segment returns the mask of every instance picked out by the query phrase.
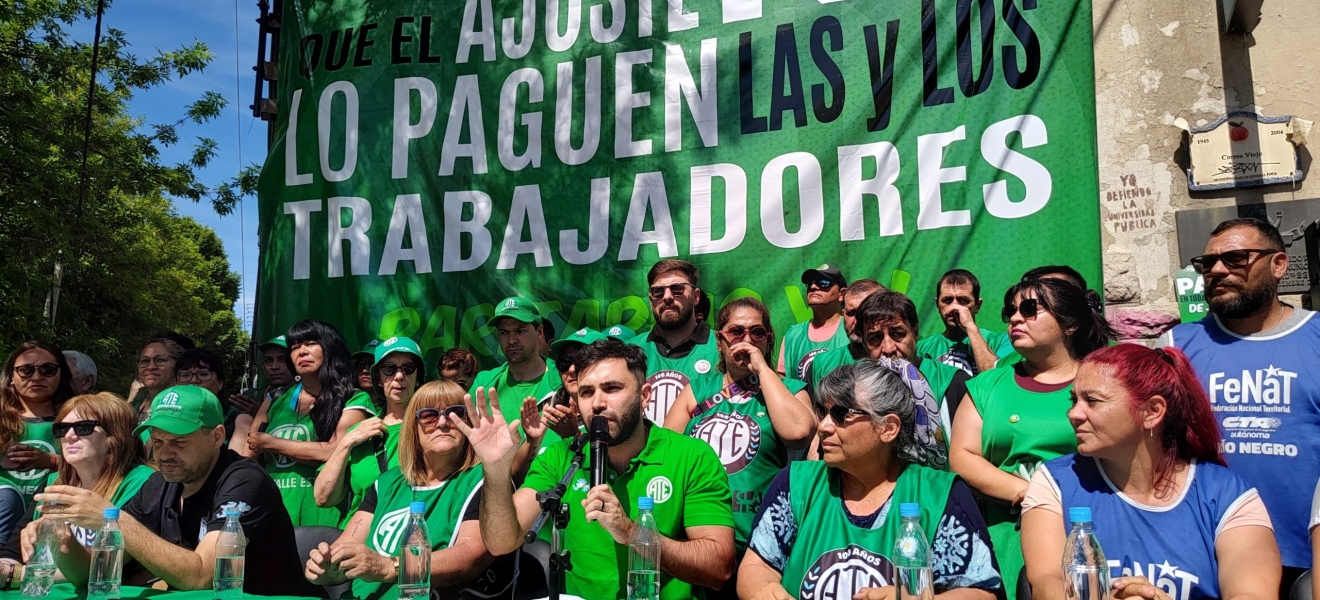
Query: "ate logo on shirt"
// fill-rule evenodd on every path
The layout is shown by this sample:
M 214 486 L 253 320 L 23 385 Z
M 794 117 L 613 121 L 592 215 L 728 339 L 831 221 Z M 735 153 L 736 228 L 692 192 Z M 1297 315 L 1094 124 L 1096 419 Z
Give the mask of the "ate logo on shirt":
M 1222 371 L 1209 375 L 1208 388 L 1211 403 L 1216 410 L 1232 410 L 1232 407 L 1219 406 L 1221 402 L 1233 405 L 1264 405 L 1264 412 L 1290 412 L 1291 394 L 1294 380 L 1298 377 L 1298 373 L 1278 368 L 1271 364 L 1268 368 L 1251 370 L 1244 369 L 1235 374 L 1227 374 Z
M 1130 577 L 1135 576 L 1144 577 L 1158 588 L 1166 592 L 1172 600 L 1188 600 L 1193 589 L 1200 580 L 1198 576 L 1180 569 L 1172 564 L 1166 559 L 1161 564 L 1150 563 L 1146 564 L 1134 563 L 1124 566 L 1120 560 L 1109 560 L 1108 564 L 1110 568 L 1111 577 Z
M 681 372 L 673 370 L 664 370 L 656 373 L 647 378 L 647 383 L 651 383 L 651 399 L 646 410 L 646 417 L 655 423 L 662 425 L 670 409 L 680 393 L 689 383 L 689 378 Z
M 409 506 L 386 513 L 373 533 L 372 543 L 378 553 L 385 556 L 394 556 L 397 552 L 401 538 L 409 517 Z
M 311 436 L 309 428 L 303 424 L 290 424 L 280 426 L 269 432 L 273 436 L 288 440 L 304 442 L 311 441 Z M 292 466 L 297 462 L 295 459 L 279 454 L 275 454 L 275 465 L 280 468 L 287 468 Z
M 11 471 L 10 476 L 18 481 L 16 483 L 28 482 L 38 479 L 44 479 L 48 474 L 50 470 L 40 469 L 31 469 L 23 471 Z M 43 440 L 34 439 L 30 440 L 23 440 L 19 443 L 35 448 L 47 453 L 56 453 L 54 446 Z M 0 464 L 0 467 L 12 468 L 4 464 Z
M 830 551 L 821 555 L 807 572 L 803 579 L 798 597 L 802 600 L 850 600 L 861 590 L 867 588 L 879 588 L 891 585 L 893 566 L 887 557 L 872 552 L 854 544 L 844 549 Z
M 803 357 L 799 361 L 795 369 L 795 378 L 801 380 L 805 380 L 807 372 L 816 356 L 826 351 L 824 348 L 818 348 L 810 351 Z
M 740 471 L 753 461 L 758 453 L 761 442 L 761 427 L 753 418 L 737 413 L 714 413 L 702 419 L 693 429 L 692 436 L 705 442 L 713 448 L 720 459 L 728 475 L 732 475 Z

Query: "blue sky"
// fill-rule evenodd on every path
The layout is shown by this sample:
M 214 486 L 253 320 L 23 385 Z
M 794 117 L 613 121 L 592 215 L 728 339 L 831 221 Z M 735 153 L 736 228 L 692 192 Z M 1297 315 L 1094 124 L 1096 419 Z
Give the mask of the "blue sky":
M 238 26 L 236 47 L 234 0 L 120 0 L 109 5 L 103 18 L 103 29 L 115 28 L 124 31 L 134 54 L 144 58 L 198 41 L 204 42 L 215 56 L 208 69 L 138 95 L 131 104 L 131 112 L 149 123 L 175 122 L 183 115 L 183 108 L 207 90 L 219 92 L 230 102 L 220 118 L 201 126 L 189 124 L 180 129 L 181 143 L 162 152 L 162 161 L 168 165 L 186 160 L 197 137 L 210 137 L 219 143 L 217 155 L 199 175 L 201 181 L 212 187 L 236 174 L 242 164 L 263 162 L 266 154 L 266 123 L 252 116 L 251 109 L 258 34 L 256 0 L 237 0 Z M 220 218 L 206 202 L 197 203 L 184 199 L 175 202 L 178 212 L 215 229 L 225 245 L 233 271 L 244 275 L 242 294 L 234 309 L 249 330 L 257 271 L 257 204 L 254 196 L 245 200 L 242 210 Z M 94 25 L 88 20 L 71 29 L 74 38 L 91 43 Z

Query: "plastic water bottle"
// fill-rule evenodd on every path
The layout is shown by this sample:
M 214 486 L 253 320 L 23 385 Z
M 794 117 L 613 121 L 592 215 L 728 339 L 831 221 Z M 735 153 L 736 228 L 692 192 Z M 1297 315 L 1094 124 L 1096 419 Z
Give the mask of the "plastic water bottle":
M 897 593 L 898 600 L 933 600 L 934 594 L 932 565 L 928 539 L 920 524 L 920 509 L 917 503 L 901 503 L 900 508 L 901 526 L 896 538 L 893 552 Z
M 1110 582 L 1109 567 L 1099 542 L 1092 528 L 1092 515 L 1089 507 L 1069 507 L 1069 519 L 1073 525 L 1066 542 L 1062 562 L 1062 568 L 1064 575 L 1064 595 L 1067 600 L 1107 600 L 1110 596 Z
M 644 496 L 638 498 L 638 516 L 636 534 L 630 545 L 629 562 L 629 570 L 627 576 L 627 600 L 658 600 L 660 587 L 661 540 L 653 513 L 654 503 L 651 497 Z
M 242 598 L 245 572 L 245 549 L 247 541 L 244 535 L 240 521 L 240 513 L 235 510 L 227 510 L 225 523 L 218 538 L 216 548 L 216 561 L 213 579 L 213 597 L 218 600 L 237 600 Z
M 411 502 L 409 510 L 409 519 L 403 534 L 403 542 L 400 549 L 398 584 L 398 595 L 400 600 L 412 600 L 428 598 L 430 594 L 431 556 L 431 545 L 428 538 L 427 526 L 424 515 L 426 506 L 424 502 Z
M 40 598 L 49 594 L 53 585 L 56 569 L 55 555 L 59 542 L 57 531 L 58 527 L 67 527 L 66 522 L 45 516 L 40 522 L 32 556 L 24 568 L 21 588 L 23 597 Z
M 104 519 L 103 526 L 95 535 L 92 547 L 87 598 L 91 600 L 119 600 L 124 550 L 124 539 L 118 523 L 120 508 L 105 508 L 103 514 Z

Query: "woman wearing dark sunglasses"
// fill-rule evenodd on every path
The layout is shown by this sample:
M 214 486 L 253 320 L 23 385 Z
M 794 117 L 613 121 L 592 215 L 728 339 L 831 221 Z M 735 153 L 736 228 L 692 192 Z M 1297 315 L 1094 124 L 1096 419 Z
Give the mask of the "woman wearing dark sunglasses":
M 127 503 L 155 471 L 141 462 L 142 450 L 140 439 L 132 433 L 137 424 L 134 408 L 115 394 L 103 393 L 73 397 L 62 405 L 52 428 L 54 437 L 58 441 L 63 459 L 56 472 L 46 478 L 46 491 L 68 494 L 94 494 L 119 507 Z M 89 552 L 95 531 L 70 525 L 67 531 L 78 543 L 68 545 L 71 552 Z M 135 564 L 124 568 L 125 583 L 132 581 L 142 585 L 150 574 Z M 6 560 L 0 560 L 0 565 L 16 560 L 19 555 L 19 536 L 14 536 L 0 553 Z M 30 543 L 35 540 L 38 524 L 35 520 L 22 531 Z M 36 507 L 34 519 L 41 519 L 41 505 Z M 0 575 L 5 567 L 0 566 Z M 134 580 L 135 575 L 143 579 Z
M 834 369 L 821 382 L 817 392 L 826 412 L 818 427 L 822 450 L 821 460 L 796 461 L 778 473 L 768 487 L 736 582 L 740 598 L 895 598 L 893 586 L 875 587 L 880 582 L 893 581 L 891 550 L 901 526 L 900 514 L 915 509 L 932 548 L 933 590 L 940 595 L 957 589 L 957 597 L 969 600 L 992 600 L 1002 584 L 994 565 L 987 531 L 969 487 L 953 473 L 921 465 L 924 450 L 917 437 L 918 417 L 913 383 L 921 381 L 901 374 L 911 366 L 905 360 L 864 359 Z M 840 559 L 847 559 L 846 575 L 839 574 Z
M 317 467 L 328 459 L 338 441 L 350 427 L 378 413 L 376 406 L 367 393 L 357 389 L 349 350 L 340 332 L 330 324 L 315 320 L 305 320 L 294 325 L 287 331 L 286 340 L 299 382 L 274 401 L 265 402 L 254 419 L 244 449 L 235 448 L 239 453 L 253 458 L 263 454 L 263 464 L 280 489 L 285 505 L 295 527 L 319 525 L 335 527 L 342 523 L 347 506 L 342 505 L 324 508 L 317 505 L 314 490 Z
M 335 544 L 334 554 L 324 542 L 311 552 L 304 572 L 308 580 L 317 585 L 335 585 L 352 580 L 352 597 L 371 600 L 395 597 L 400 543 L 411 504 L 421 503 L 433 551 L 431 558 L 431 585 L 443 597 L 503 597 L 512 584 L 514 554 L 497 559 L 488 553 L 481 536 L 478 518 L 483 477 L 476 454 L 461 431 L 449 424 L 449 415 L 466 421 L 465 391 L 452 382 L 438 381 L 425 384 L 414 394 L 399 434 L 398 465 L 385 472 L 370 489 Z
M 51 426 L 60 407 L 71 395 L 72 373 L 61 350 L 56 346 L 42 342 L 30 341 L 22 344 L 10 354 L 0 375 L 0 446 L 4 453 L 0 461 L 0 540 L 7 539 L 30 504 L 32 497 L 44 483 L 48 473 L 58 465 L 58 458 Z
M 767 359 L 774 344 L 774 334 L 768 309 L 758 300 L 746 296 L 726 303 L 716 315 L 715 329 L 720 354 L 717 371 L 704 375 L 696 374 L 680 394 L 665 420 L 665 428 L 705 441 L 715 450 L 728 474 L 732 493 L 735 528 L 735 551 L 740 554 L 745 547 L 759 503 L 745 500 L 763 491 L 778 472 L 788 464 L 788 451 L 806 448 L 815 430 L 816 420 L 803 382 L 781 377 Z
M 1018 526 L 1018 509 L 1036 467 L 1043 462 L 1076 451 L 1076 439 L 1067 414 L 1071 406 L 1071 387 L 1080 362 L 1091 352 L 1106 346 L 1116 337 L 1101 312 L 1089 303 L 1085 292 L 1074 285 L 1055 278 L 1025 279 L 1006 291 L 1002 316 L 1015 349 L 1024 358 L 1021 362 L 984 372 L 966 383 L 968 392 L 954 418 L 950 460 L 953 470 L 980 492 L 1009 600 L 1014 600 L 1023 562 Z
M 341 505 L 347 495 L 350 506 L 341 528 L 347 525 L 367 492 L 385 471 L 397 466 L 400 432 L 419 382 L 423 380 L 423 358 L 421 350 L 412 339 L 404 337 L 392 337 L 377 346 L 371 374 L 376 392 L 383 398 L 382 416 L 369 418 L 351 427 L 340 439 L 330 457 L 316 477 L 314 492 L 318 506 L 329 508 Z

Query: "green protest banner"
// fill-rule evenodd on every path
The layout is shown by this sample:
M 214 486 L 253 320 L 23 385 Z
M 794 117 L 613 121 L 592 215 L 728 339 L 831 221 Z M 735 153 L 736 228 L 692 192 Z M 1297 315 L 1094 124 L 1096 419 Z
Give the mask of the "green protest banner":
M 304 317 L 319 317 L 342 327 L 354 348 L 373 336 L 412 335 L 428 353 L 463 345 L 490 362 L 499 359 L 487 322 L 498 299 L 518 293 L 537 300 L 560 332 L 621 324 L 640 332 L 650 328 L 645 273 L 661 257 L 680 257 L 695 263 L 716 307 L 729 298 L 755 294 L 769 305 L 779 331 L 810 316 L 798 275 L 821 262 L 839 265 L 850 279 L 873 277 L 886 285 L 897 270 L 920 308 L 923 334 L 940 331 L 933 289 L 942 271 L 957 266 L 978 274 L 986 301 L 981 325 L 995 328 L 1003 291 L 1030 266 L 1070 264 L 1099 286 L 1100 250 L 1090 1 L 1014 0 L 463 0 L 435 2 L 344 0 L 331 3 L 285 3 L 279 53 L 278 122 L 260 184 L 261 250 L 258 339 L 277 333 Z
M 1181 323 L 1188 323 L 1200 320 L 1208 314 L 1208 307 L 1204 295 L 1204 282 L 1202 276 L 1189 267 L 1175 271 L 1175 288 L 1180 311 Z

